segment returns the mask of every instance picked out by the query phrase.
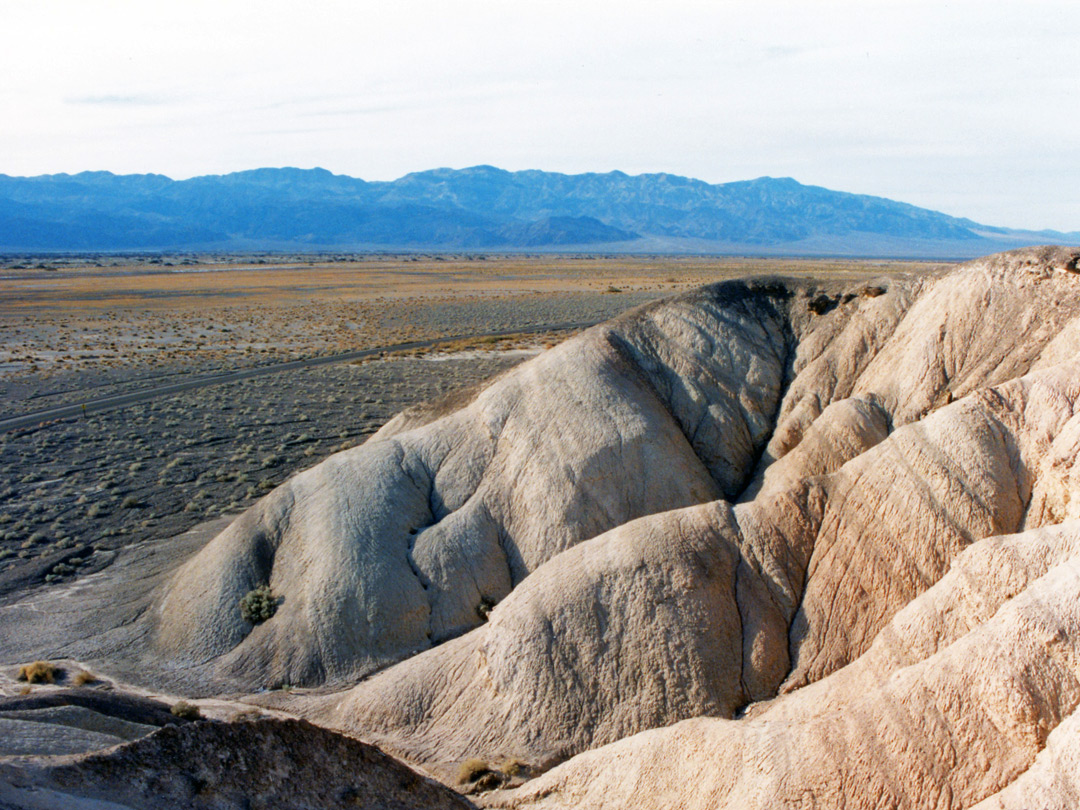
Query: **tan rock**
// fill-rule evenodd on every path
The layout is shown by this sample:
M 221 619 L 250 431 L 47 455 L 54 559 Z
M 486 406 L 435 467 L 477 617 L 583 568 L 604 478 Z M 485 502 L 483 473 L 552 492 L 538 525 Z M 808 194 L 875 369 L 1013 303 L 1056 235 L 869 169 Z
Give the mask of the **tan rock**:
M 79 644 L 117 662 L 154 660 L 167 677 L 219 691 L 288 683 L 324 684 L 318 694 L 269 694 L 257 699 L 365 738 L 448 779 L 462 760 L 517 758 L 536 773 L 566 761 L 518 789 L 484 797 L 490 806 L 592 808 L 915 807 L 1021 807 L 1025 790 L 1049 806 L 1068 806 L 1076 791 L 1076 707 L 1080 700 L 1080 486 L 1074 467 L 1080 444 L 1080 251 L 1049 248 L 1000 254 L 933 277 L 888 279 L 848 290 L 784 280 L 725 283 L 638 310 L 563 343 L 456 403 L 401 416 L 368 442 L 292 479 L 223 531 L 162 584 L 126 598 L 129 620 Z M 239 598 L 264 581 L 280 601 L 272 619 L 253 627 L 238 613 Z M 42 602 L 0 609 L 0 616 L 33 623 L 79 593 L 59 591 Z

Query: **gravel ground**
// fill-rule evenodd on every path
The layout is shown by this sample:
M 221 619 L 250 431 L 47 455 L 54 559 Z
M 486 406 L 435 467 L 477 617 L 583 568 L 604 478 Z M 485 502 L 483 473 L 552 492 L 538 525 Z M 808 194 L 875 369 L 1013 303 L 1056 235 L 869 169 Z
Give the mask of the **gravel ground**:
M 417 402 L 435 399 L 506 370 L 531 355 L 524 351 L 464 353 L 458 356 L 390 359 L 356 365 L 340 364 L 299 370 L 204 388 L 83 418 L 60 420 L 0 436 L 0 597 L 40 583 L 56 583 L 105 566 L 119 547 L 154 537 L 171 537 L 217 514 L 239 512 L 295 472 L 311 466 L 332 453 L 359 444 L 397 412 Z
M 127 311 L 111 332 L 96 324 L 82 324 L 79 334 L 98 334 L 92 349 L 61 354 L 61 347 L 70 343 L 63 322 L 46 321 L 38 325 L 23 323 L 0 333 L 34 361 L 9 360 L 0 363 L 0 418 L 120 393 L 152 385 L 179 381 L 195 374 L 207 374 L 396 343 L 513 329 L 525 330 L 559 324 L 599 322 L 635 306 L 662 297 L 658 290 L 616 293 L 575 293 L 551 295 L 522 295 L 493 299 L 387 301 L 378 306 L 342 303 L 318 306 L 280 307 L 271 323 L 265 317 L 252 327 L 250 312 L 230 319 L 229 313 L 216 313 L 216 329 L 206 329 L 211 316 L 199 321 L 202 326 L 167 351 L 146 342 L 133 343 L 133 336 L 177 331 L 174 313 Z M 327 324 L 354 324 L 363 321 L 363 327 L 332 329 Z M 267 347 L 273 332 L 280 338 L 272 348 Z

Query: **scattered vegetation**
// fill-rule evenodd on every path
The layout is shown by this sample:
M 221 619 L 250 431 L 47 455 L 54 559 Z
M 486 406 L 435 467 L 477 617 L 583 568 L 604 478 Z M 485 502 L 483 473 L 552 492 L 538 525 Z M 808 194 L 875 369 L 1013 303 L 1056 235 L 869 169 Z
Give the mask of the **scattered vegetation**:
M 807 303 L 808 309 L 815 314 L 822 315 L 830 311 L 836 307 L 838 301 L 837 297 L 824 294 L 820 294 Z
M 491 772 L 487 762 L 478 758 L 470 758 L 462 762 L 458 771 L 458 782 L 461 784 L 468 784 L 474 782 L 484 775 Z
M 97 683 L 99 679 L 93 674 L 86 670 L 81 670 L 74 676 L 73 683 L 77 686 L 82 686 Z
M 490 614 L 496 603 L 491 597 L 483 596 L 476 608 L 477 615 L 485 622 L 488 620 Z
M 197 705 L 191 703 L 183 700 L 180 700 L 171 707 L 171 713 L 178 718 L 188 720 L 196 720 L 202 717 L 201 713 Z
M 45 661 L 35 661 L 35 662 L 21 666 L 18 672 L 18 680 L 34 684 L 44 683 L 53 684 L 63 675 L 63 671 L 51 662 Z
M 460 764 L 457 776 L 459 785 L 468 786 L 467 793 L 473 794 L 485 792 L 499 788 L 507 784 L 511 779 L 528 777 L 531 769 L 528 764 L 517 758 L 512 757 L 504 759 L 497 767 L 492 767 L 484 760 L 477 758 L 469 758 Z
M 259 624 L 269 619 L 275 614 L 277 607 L 277 602 L 269 586 L 264 584 L 250 591 L 241 598 L 239 605 L 241 614 L 244 620 L 254 625 Z
M 526 776 L 530 770 L 528 764 L 517 758 L 508 758 L 499 765 L 499 770 L 503 772 L 507 777 L 511 777 Z

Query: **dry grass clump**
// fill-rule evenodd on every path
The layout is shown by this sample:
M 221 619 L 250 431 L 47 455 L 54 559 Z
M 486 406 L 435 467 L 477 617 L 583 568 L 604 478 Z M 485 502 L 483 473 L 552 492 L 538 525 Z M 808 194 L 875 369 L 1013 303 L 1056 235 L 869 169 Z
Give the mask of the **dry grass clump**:
M 470 758 L 461 763 L 458 770 L 458 784 L 469 787 L 464 791 L 469 794 L 482 793 L 504 787 L 513 780 L 528 778 L 531 769 L 527 763 L 515 757 L 509 757 L 502 760 L 496 767 L 492 767 L 484 760 L 477 758 Z
M 201 718 L 201 713 L 197 705 L 181 700 L 171 707 L 171 714 L 179 718 L 189 720 L 196 720 Z
M 458 782 L 461 784 L 467 784 L 475 781 L 485 774 L 491 772 L 487 762 L 478 758 L 470 758 L 461 763 L 458 772 Z
M 97 676 L 86 670 L 81 670 L 74 676 L 73 683 L 77 686 L 82 686 L 99 682 Z
M 528 764 L 517 758 L 509 758 L 500 763 L 498 769 L 508 777 L 512 777 L 525 776 L 529 772 L 529 768 Z
M 63 675 L 63 671 L 58 667 L 52 663 L 47 661 L 35 661 L 35 662 L 21 666 L 18 673 L 18 680 L 27 682 L 31 684 L 36 684 L 43 683 L 52 684 Z

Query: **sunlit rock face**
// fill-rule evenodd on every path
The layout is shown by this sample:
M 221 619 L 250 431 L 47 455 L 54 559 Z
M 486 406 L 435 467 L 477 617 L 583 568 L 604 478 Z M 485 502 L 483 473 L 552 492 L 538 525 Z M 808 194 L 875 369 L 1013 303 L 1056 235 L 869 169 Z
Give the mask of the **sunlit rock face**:
M 332 692 L 289 704 L 320 724 L 347 730 L 441 774 L 468 757 L 519 758 L 547 774 L 486 802 L 513 807 L 901 807 L 1022 807 L 1025 793 L 1062 808 L 1077 795 L 1074 709 L 1080 698 L 1080 489 L 1073 470 L 1080 439 L 1080 278 L 1076 251 L 1048 248 L 999 254 L 932 277 L 890 278 L 848 289 L 789 280 L 727 282 L 639 309 L 582 334 L 495 379 L 469 401 L 397 418 L 366 443 L 295 477 L 256 505 L 176 572 L 155 595 L 150 642 L 161 658 L 225 688 L 322 683 Z M 244 594 L 265 582 L 281 600 L 272 619 L 253 627 L 234 608 Z

